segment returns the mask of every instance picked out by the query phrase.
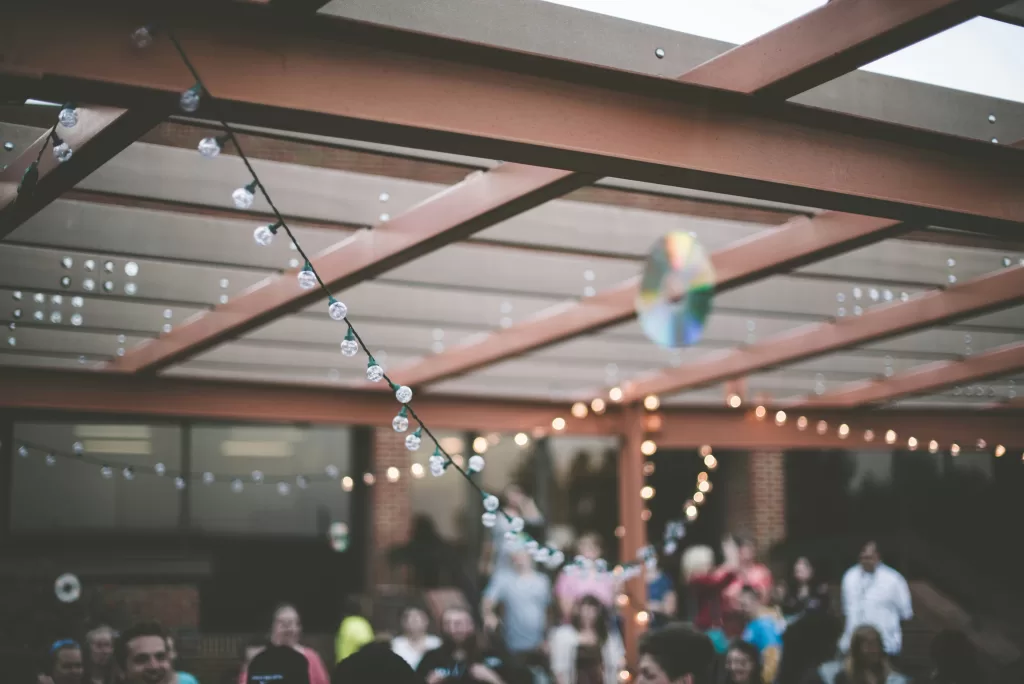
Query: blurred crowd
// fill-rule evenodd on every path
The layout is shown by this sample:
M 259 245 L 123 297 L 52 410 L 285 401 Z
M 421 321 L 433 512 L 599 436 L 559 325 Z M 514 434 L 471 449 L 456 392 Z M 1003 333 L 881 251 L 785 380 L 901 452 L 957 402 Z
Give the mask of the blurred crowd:
M 558 570 L 538 569 L 528 548 L 508 541 L 500 516 L 478 566 L 485 579 L 479 598 L 443 609 L 435 626 L 425 605 L 408 605 L 402 610 L 395 633 L 375 629 L 365 605 L 353 600 L 345 607 L 335 638 L 333 663 L 328 666 L 317 651 L 302 644 L 301 616 L 294 606 L 282 603 L 274 612 L 267 639 L 249 643 L 237 674 L 238 684 L 343 684 L 351 682 L 444 684 L 458 682 L 485 684 L 663 684 L 904 684 L 902 625 L 913 616 L 909 587 L 901 574 L 883 562 L 877 543 L 867 541 L 835 591 L 822 581 L 809 558 L 796 558 L 787 577 L 776 580 L 749 539 L 727 537 L 718 549 L 693 544 L 680 550 L 679 573 L 665 571 L 671 564 L 651 558 L 642 579 L 647 591 L 635 596 L 637 581 L 625 583 L 604 564 L 602 538 L 587 532 L 575 540 L 576 561 Z M 70 639 L 58 641 L 49 649 L 48 671 L 39 675 L 39 684 L 195 684 L 193 675 L 176 670 L 175 642 L 155 624 L 140 624 L 119 632 L 101 625 L 87 633 L 81 645 Z M 943 632 L 934 639 L 931 671 L 923 681 L 939 684 L 981 684 L 985 680 L 971 641 L 960 632 Z M 502 501 L 506 513 L 523 518 L 534 536 L 543 534 L 544 520 L 533 501 L 512 487 Z M 643 630 L 639 661 L 628 671 L 621 615 L 630 615 Z

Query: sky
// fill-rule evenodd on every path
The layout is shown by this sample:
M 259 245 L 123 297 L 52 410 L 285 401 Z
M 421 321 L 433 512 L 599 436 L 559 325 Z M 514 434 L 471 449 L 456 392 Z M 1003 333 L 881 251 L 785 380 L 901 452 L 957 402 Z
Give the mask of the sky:
M 1024 28 L 985 18 L 976 18 L 866 66 L 864 70 L 1024 103 Z M 546 0 L 554 3 L 732 43 L 746 42 L 826 3 L 822 0 Z

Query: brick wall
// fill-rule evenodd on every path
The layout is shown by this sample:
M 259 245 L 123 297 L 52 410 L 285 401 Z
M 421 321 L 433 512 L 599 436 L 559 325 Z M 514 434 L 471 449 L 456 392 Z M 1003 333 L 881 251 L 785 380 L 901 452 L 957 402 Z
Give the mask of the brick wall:
M 104 584 L 92 590 L 92 600 L 94 611 L 107 616 L 121 627 L 126 627 L 135 622 L 155 619 L 170 631 L 194 630 L 199 628 L 199 593 L 196 585 L 120 585 Z
M 730 455 L 723 465 L 724 486 L 721 490 L 726 498 L 726 526 L 730 532 L 753 537 L 763 555 L 774 544 L 785 537 L 785 487 L 783 454 L 778 452 L 752 452 Z
M 394 584 L 404 584 L 406 579 L 403 573 L 392 571 L 386 557 L 388 550 L 409 540 L 411 521 L 410 456 L 404 445 L 405 434 L 395 433 L 391 428 L 379 428 L 374 431 L 373 442 L 373 470 L 376 480 L 369 494 L 371 524 L 370 547 L 371 551 L 368 555 L 370 588 L 375 589 Z M 390 467 L 398 468 L 401 478 L 396 482 L 388 482 L 387 472 Z

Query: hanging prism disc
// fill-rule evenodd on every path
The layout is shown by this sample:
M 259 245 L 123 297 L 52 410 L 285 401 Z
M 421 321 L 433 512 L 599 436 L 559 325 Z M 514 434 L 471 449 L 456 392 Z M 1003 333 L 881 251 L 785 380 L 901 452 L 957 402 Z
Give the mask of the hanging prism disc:
M 690 233 L 672 232 L 657 241 L 649 253 L 644 269 L 636 302 L 636 308 L 642 329 L 651 341 L 664 348 L 679 348 L 694 344 L 700 340 L 712 305 L 715 281 L 715 270 L 701 244 Z

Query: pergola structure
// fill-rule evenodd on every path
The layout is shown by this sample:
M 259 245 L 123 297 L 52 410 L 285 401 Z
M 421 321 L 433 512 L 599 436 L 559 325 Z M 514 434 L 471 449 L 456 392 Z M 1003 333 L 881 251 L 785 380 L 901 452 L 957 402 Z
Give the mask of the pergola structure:
M 266 249 L 253 244 L 252 229 L 271 215 L 260 199 L 250 211 L 232 208 L 231 191 L 249 180 L 231 148 L 210 161 L 194 152 L 197 140 L 220 131 L 208 103 L 187 117 L 176 110 L 178 94 L 195 83 L 166 40 L 138 52 L 127 38 L 141 24 L 167 22 L 173 28 L 306 248 L 315 251 L 314 267 L 344 300 L 387 373 L 417 390 L 417 410 L 436 427 L 531 431 L 564 416 L 566 432 L 622 435 L 621 500 L 627 557 L 643 544 L 640 442 L 653 430 L 660 445 L 775 449 L 848 445 L 868 427 L 948 445 L 984 437 L 990 444 L 1024 447 L 1015 383 L 1024 368 L 1024 150 L 1024 105 L 865 72 L 857 68 L 979 15 L 1020 22 L 1022 4 L 976 0 L 835 0 L 740 47 L 531 0 L 347 1 L 323 4 L 286 2 L 19 4 L 6 10 L 0 74 L 2 137 L 13 144 L 0 159 L 0 319 L 16 325 L 0 353 L 0 407 L 251 419 L 388 424 L 395 403 L 337 351 L 343 329 L 325 316 L 323 294 L 296 286 L 297 255 L 282 238 Z M 638 271 L 651 242 L 672 230 L 692 231 L 711 253 L 718 278 L 714 312 L 702 343 L 677 352 L 655 348 L 633 320 Z M 76 152 L 64 165 L 43 153 L 37 190 L 19 197 L 16 184 L 47 141 L 57 110 L 28 101 L 77 102 L 82 120 L 64 137 Z M 758 404 L 827 421 L 827 431 L 784 429 L 747 411 Z M 604 395 L 611 386 L 621 389 L 621 402 L 599 416 L 571 419 L 568 404 Z M 661 398 L 657 431 L 640 405 L 649 394 Z

